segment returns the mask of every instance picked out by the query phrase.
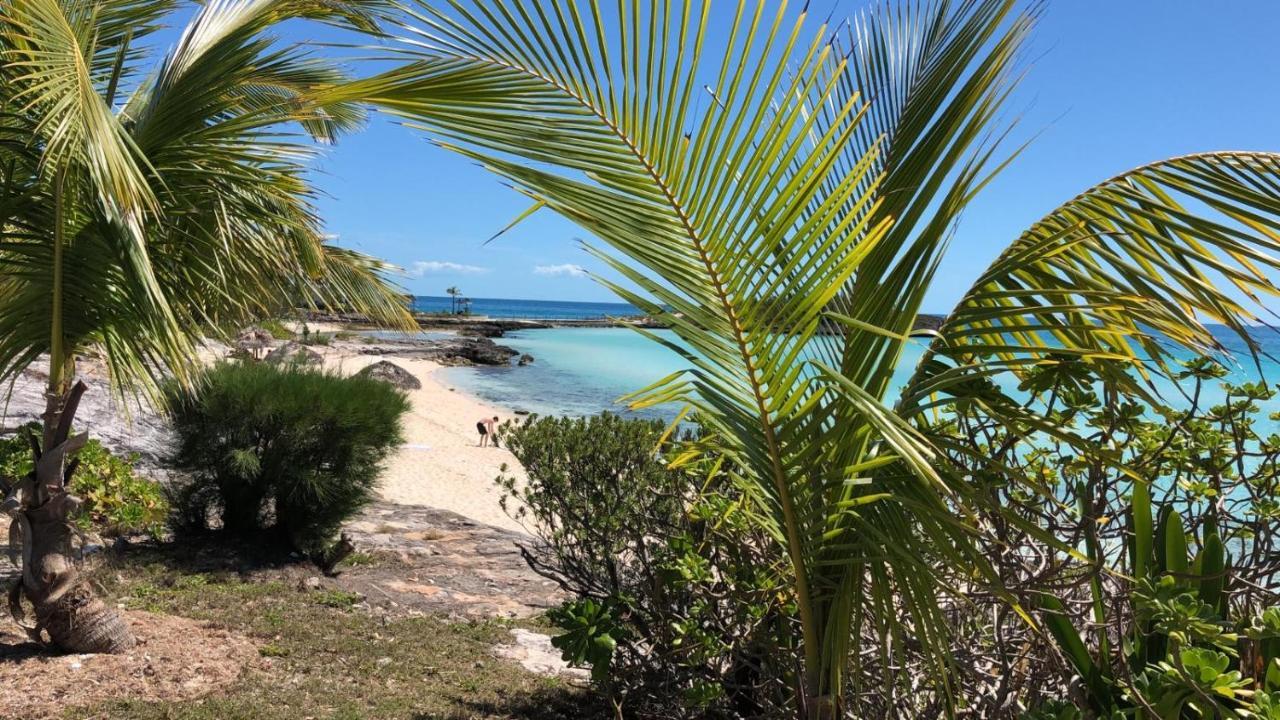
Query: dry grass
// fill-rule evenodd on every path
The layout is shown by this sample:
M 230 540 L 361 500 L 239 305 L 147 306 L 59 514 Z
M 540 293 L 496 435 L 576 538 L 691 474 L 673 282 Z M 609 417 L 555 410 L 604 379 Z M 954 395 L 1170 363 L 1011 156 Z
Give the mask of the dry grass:
M 184 618 L 131 611 L 126 616 L 139 645 L 120 655 L 50 655 L 39 646 L 29 642 L 16 626 L 0 627 L 0 716 L 33 720 L 58 717 L 66 706 L 99 703 L 110 699 L 129 698 L 159 702 L 178 701 L 206 696 L 234 684 L 246 666 L 260 661 L 258 647 L 246 637 Z
M 68 708 L 63 717 L 105 719 L 271 720 L 384 718 L 409 720 L 481 718 L 534 720 L 609 717 L 590 693 L 558 679 L 537 676 L 492 655 L 492 647 L 507 641 L 510 623 L 496 620 L 468 622 L 433 616 L 395 618 L 370 614 L 354 595 L 305 588 L 287 579 L 263 579 L 263 573 L 185 572 L 162 553 L 133 554 L 98 573 L 110 597 L 132 609 L 186 618 L 251 639 L 258 647 L 258 655 L 234 684 L 201 699 L 162 701 L 133 698 Z

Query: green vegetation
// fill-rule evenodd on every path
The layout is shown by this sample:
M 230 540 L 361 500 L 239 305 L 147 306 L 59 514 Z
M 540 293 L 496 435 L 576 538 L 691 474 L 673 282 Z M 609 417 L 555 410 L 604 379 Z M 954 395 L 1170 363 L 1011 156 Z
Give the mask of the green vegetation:
M 1179 372 L 1193 403 L 1181 411 L 1126 402 L 1078 366 L 1048 362 L 1030 372 L 1014 397 L 989 384 L 985 404 L 951 410 L 926 431 L 966 466 L 975 488 L 994 500 L 974 521 L 1004 592 L 1020 598 L 1033 619 L 1016 614 L 1006 594 L 982 591 L 985 584 L 969 579 L 967 602 L 948 607 L 952 625 L 946 653 L 957 661 L 938 674 L 928 653 L 918 646 L 852 666 L 857 686 L 878 689 L 846 700 L 856 717 L 937 717 L 952 706 L 980 717 L 1002 717 L 1004 698 L 1029 707 L 1027 719 L 1141 716 L 1144 707 L 1163 720 L 1195 717 L 1266 718 L 1280 696 L 1280 594 L 1271 579 L 1280 569 L 1280 538 L 1274 526 L 1280 501 L 1280 437 L 1259 435 L 1259 404 L 1276 396 L 1261 385 L 1222 385 L 1222 402 L 1204 403 L 1224 369 L 1199 359 Z M 783 640 L 796 612 L 778 571 L 784 561 L 748 514 L 750 506 L 723 458 L 703 458 L 697 466 L 670 467 L 684 453 L 699 450 L 693 438 L 663 440 L 663 425 L 606 416 L 584 419 L 532 419 L 504 429 L 509 446 L 527 469 L 528 483 L 500 478 L 517 517 L 541 540 L 525 555 L 532 568 L 574 593 L 551 617 L 566 661 L 592 669 L 596 685 L 638 716 L 775 717 L 785 714 L 800 649 Z M 1044 407 L 1055 427 L 1010 427 L 983 408 Z M 1077 428 L 1121 463 L 1078 452 L 1058 428 Z M 989 671 L 1014 656 L 1021 659 L 997 674 Z
M 302 345 L 315 346 L 329 346 L 334 338 L 334 334 L 314 332 L 305 332 L 301 339 Z
M 46 412 L 33 456 L 49 457 L 28 477 L 0 478 L 14 539 L 23 543 L 22 560 L 59 571 L 26 572 L 12 607 L 31 603 L 55 646 L 79 652 L 122 651 L 134 641 L 115 611 L 97 601 L 64 552 L 71 547 L 69 513 L 77 504 L 68 487 L 81 439 L 67 435 L 84 386 L 76 383 L 78 358 L 90 351 L 104 359 L 117 394 L 156 393 L 167 377 L 189 385 L 200 366 L 198 350 L 203 340 L 304 303 L 353 308 L 379 321 L 405 326 L 411 321 L 382 262 L 324 242 L 306 163 L 318 143 L 329 143 L 359 125 L 364 114 L 357 102 L 320 99 L 320 93 L 348 78 L 338 64 L 304 48 L 282 48 L 271 32 L 289 20 L 322 21 L 364 31 L 374 30 L 388 5 L 380 2 L 232 2 L 200 5 L 181 39 L 158 56 L 153 34 L 189 10 L 173 0 L 44 0 L 6 4 L 0 22 L 0 256 L 0 380 L 11 381 L 45 353 L 49 358 Z M 57 604 L 70 587 L 83 602 Z
M 261 321 L 256 325 L 264 330 L 274 338 L 278 340 L 291 340 L 295 338 L 295 333 L 287 328 L 281 320 L 273 318 Z
M 169 513 L 169 505 L 159 484 L 136 473 L 134 469 L 135 458 L 121 458 L 113 454 L 96 440 L 89 440 L 76 457 L 80 463 L 69 490 L 84 501 L 74 521 L 83 529 L 91 529 L 105 536 L 147 533 L 157 537 L 164 531 Z M 17 434 L 0 440 L 0 476 L 17 478 L 27 476 L 33 469 L 30 444 L 26 434 L 40 434 L 39 423 L 30 423 Z
M 296 366 L 281 367 L 260 363 L 223 362 L 214 367 L 193 391 L 175 385 L 168 404 L 178 438 L 174 464 L 192 476 L 174 490 L 175 528 L 181 531 L 204 530 L 210 517 L 218 518 L 220 527 L 231 534 L 249 533 L 274 527 L 298 549 L 317 557 L 326 554 L 341 524 L 371 500 L 381 461 L 401 441 L 400 420 L 409 407 L 405 396 L 388 384 L 361 377 L 346 377 Z
M 271 663 L 245 673 L 239 681 L 210 697 L 185 702 L 113 701 L 92 707 L 68 707 L 65 716 L 128 720 L 295 720 L 302 717 L 394 720 L 491 718 L 495 720 L 567 720 L 608 715 L 590 694 L 555 679 L 538 677 L 493 656 L 492 647 L 510 641 L 510 623 L 499 621 L 455 621 L 440 617 L 376 617 L 364 610 L 350 610 L 350 594 L 324 590 L 298 590 L 293 583 L 267 577 L 250 580 L 225 572 L 199 572 L 181 566 L 179 552 L 135 550 L 94 575 L 106 586 L 109 599 L 132 609 L 192 618 L 246 636 L 258 644 L 258 655 Z
M 662 440 L 660 427 L 612 419 L 535 421 L 512 432 L 512 447 L 529 468 L 530 486 L 504 483 L 545 545 L 528 551 L 531 565 L 575 594 L 549 617 L 562 631 L 555 644 L 625 708 L 667 716 L 841 717 L 1280 718 L 1278 438 L 1257 436 L 1252 417 L 1269 388 L 1230 386 L 1225 403 L 1203 406 L 1201 386 L 1219 378 L 1217 322 L 1257 352 L 1247 327 L 1280 292 L 1280 154 L 1214 151 L 1148 164 L 1086 189 L 1016 237 L 927 338 L 923 359 L 906 368 L 904 352 L 959 218 L 1009 158 L 1001 122 L 1038 9 L 1010 0 L 887 3 L 867 10 L 851 32 L 752 2 L 712 16 L 709 3 L 489 0 L 478 13 L 467 2 L 302 0 L 203 2 L 171 51 L 154 59 L 145 41 L 180 7 L 177 2 L 47 0 L 6 4 L 0 33 L 0 380 L 49 355 L 48 405 L 30 469 L 0 479 L 26 569 L 11 602 L 20 623 L 25 599 L 54 646 L 75 652 L 123 651 L 134 644 L 125 624 L 69 559 L 73 489 L 95 497 L 91 515 L 112 526 L 147 527 L 141 488 L 123 466 L 69 432 L 82 392 L 75 363 L 91 350 L 105 360 L 116 393 L 153 395 L 169 381 L 183 467 L 194 475 L 175 495 L 178 528 L 277 529 L 297 548 L 324 557 L 341 522 L 369 499 L 377 465 L 397 439 L 404 398 L 380 383 L 253 365 L 221 365 L 202 379 L 196 349 L 202 339 L 303 304 L 349 309 L 389 324 L 411 324 L 383 263 L 323 242 L 306 162 L 316 147 L 358 127 L 371 103 L 490 170 L 533 201 L 516 223 L 546 208 L 578 224 L 622 282 L 605 284 L 673 332 L 688 368 L 636 393 L 633 405 L 684 404 L 702 428 L 698 437 Z M 129 606 L 216 620 L 267 639 L 259 652 L 298 677 L 252 677 L 230 694 L 179 706 L 128 703 L 105 711 L 129 717 L 464 716 L 533 713 L 485 703 L 515 691 L 536 711 L 544 697 L 524 679 L 478 669 L 499 624 L 455 624 L 432 618 L 377 623 L 352 595 L 188 573 L 164 585 L 125 575 L 114 592 Z M 311 20 L 376 35 L 394 23 L 403 38 L 378 38 L 398 62 L 358 81 L 308 47 L 282 48 L 271 35 L 279 23 Z M 1192 387 L 1190 411 L 1172 411 L 1150 393 L 1152 373 Z M 391 625 L 408 639 L 384 648 L 368 641 Z M 1179 367 L 1177 351 L 1207 358 Z
M 796 656 L 777 643 L 780 631 L 797 619 L 769 551 L 772 546 L 744 512 L 742 493 L 717 463 L 705 463 L 706 476 L 667 466 L 671 459 L 656 452 L 665 431 L 664 423 L 627 420 L 608 414 L 584 419 L 530 417 L 524 424 L 503 426 L 506 443 L 525 469 L 529 482 L 518 485 L 511 476 L 499 479 L 514 513 L 541 541 L 525 555 L 532 568 L 575 595 L 549 617 L 564 632 L 553 641 L 571 664 L 591 668 L 596 682 L 622 705 L 658 717 L 702 712 L 707 718 L 768 717 L 784 712 Z
M 1280 676 L 1273 623 L 1280 601 L 1273 578 L 1280 566 L 1274 514 L 1280 495 L 1280 436 L 1259 433 L 1260 403 L 1273 399 L 1276 391 L 1254 384 L 1216 386 L 1225 369 L 1203 359 L 1185 363 L 1178 372 L 1190 403 L 1188 408 L 1146 407 L 1122 398 L 1079 366 L 1048 362 L 1027 376 L 1018 401 L 989 387 L 984 391 L 995 405 L 1018 402 L 1041 406 L 1056 425 L 1085 432 L 1100 453 L 1120 459 L 1124 472 L 1094 454 L 1083 454 L 1045 427 L 1008 427 L 998 415 L 973 406 L 930 429 L 941 438 L 964 438 L 981 452 L 957 457 L 983 492 L 991 493 L 1007 511 L 979 517 L 1004 588 L 1035 607 L 1044 635 L 1005 611 L 1006 600 L 979 596 L 969 608 L 955 608 L 955 656 L 967 658 L 951 674 L 978 715 L 995 713 L 983 700 L 1004 696 L 1027 698 L 1039 718 L 1070 710 L 1064 717 L 1138 716 L 1147 707 L 1151 718 L 1214 717 L 1268 717 Z M 1019 652 L 1024 662 L 996 676 L 981 669 Z M 918 708 L 920 692 L 903 692 L 890 707 Z M 1037 478 L 1039 491 L 1011 482 L 1016 477 Z M 1026 558 L 1052 559 L 1041 565 Z
M 927 353 L 915 367 L 902 367 L 903 351 L 960 215 L 1003 164 L 996 145 L 1003 102 L 1019 76 L 1016 63 L 1035 16 L 1012 0 L 886 4 L 864 12 L 854 38 L 758 4 L 739 3 L 726 28 L 697 4 L 622 3 L 616 31 L 598 3 L 493 1 L 486 12 L 449 12 L 421 1 L 404 21 L 404 54 L 417 61 L 349 87 L 494 172 L 534 202 L 578 224 L 597 243 L 588 248 L 627 281 L 606 286 L 672 330 L 689 368 L 635 395 L 637 406 L 671 401 L 692 406 L 707 433 L 679 463 L 722 457 L 749 505 L 744 513 L 772 543 L 798 616 L 795 629 L 777 640 L 802 652 L 791 713 L 815 720 L 842 716 L 850 697 L 874 698 L 884 685 L 861 686 L 862 666 L 919 647 L 930 661 L 911 677 L 948 677 L 952 607 L 974 593 L 992 593 L 1025 612 L 1003 589 L 974 518 L 1005 509 L 966 480 L 965 463 L 944 449 L 977 453 L 964 436 L 947 445 L 926 432 L 936 417 L 958 407 L 982 405 L 1009 428 L 1044 427 L 1039 407 L 992 405 L 973 389 L 1002 374 L 1022 378 L 1044 363 L 1084 366 L 1120 396 L 1149 397 L 1135 368 L 1167 373 L 1168 343 L 1201 354 L 1220 347 L 1205 323 L 1223 323 L 1250 343 L 1246 330 L 1280 265 L 1280 158 L 1270 153 L 1207 153 L 1154 163 L 1107 180 L 1055 209 L 1017 238 L 976 281 L 930 338 Z M 1086 433 L 1053 427 L 1075 452 L 1094 456 Z M 897 401 L 886 394 L 899 371 L 910 377 Z M 843 327 L 842 338 L 820 332 L 827 322 Z M 1035 489 L 1032 479 L 1009 475 L 1009 481 Z

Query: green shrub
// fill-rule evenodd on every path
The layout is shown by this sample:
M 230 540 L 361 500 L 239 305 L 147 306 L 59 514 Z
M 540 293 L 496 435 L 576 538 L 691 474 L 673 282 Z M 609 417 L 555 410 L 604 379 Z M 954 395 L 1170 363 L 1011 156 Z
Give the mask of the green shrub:
M 868 688 L 906 674 L 918 678 L 898 693 L 896 705 L 873 693 L 856 711 L 866 717 L 904 715 L 931 695 L 939 708 L 950 688 L 964 688 L 966 708 L 973 717 L 1000 717 L 1010 698 L 1030 710 L 1025 720 L 1096 718 L 1273 718 L 1280 680 L 1280 435 L 1274 433 L 1276 389 L 1260 383 L 1223 383 L 1228 370 L 1208 359 L 1187 360 L 1178 377 L 1185 400 L 1177 406 L 1141 405 L 1124 398 L 1083 363 L 1056 358 L 1027 371 L 1017 396 L 1005 396 L 996 385 L 973 386 L 975 399 L 926 429 L 967 470 L 973 491 L 993 494 L 1001 511 L 983 511 L 974 524 L 990 532 L 986 542 L 1001 585 L 1041 627 L 1031 627 L 1000 595 L 971 592 L 948 612 L 955 664 L 949 673 L 929 675 L 929 658 L 908 656 L 883 663 L 882 675 L 862 678 Z M 1008 427 L 1008 403 L 1034 407 L 1058 427 L 1074 427 L 1100 450 L 1125 464 L 1125 472 L 1040 427 Z M 1036 493 L 1014 478 L 1035 478 L 1041 487 Z M 942 561 L 935 573 L 949 572 Z
M 503 506 L 540 540 L 524 552 L 531 567 L 575 596 L 548 616 L 563 632 L 552 641 L 572 664 L 591 667 L 593 680 L 616 699 L 655 715 L 685 716 L 693 708 L 709 717 L 772 717 L 794 686 L 795 649 L 779 645 L 775 638 L 790 636 L 778 631 L 792 619 L 788 596 L 769 555 L 772 547 L 746 517 L 742 500 L 721 463 L 703 459 L 698 466 L 673 469 L 658 451 L 665 424 L 603 415 L 583 419 L 530 417 L 523 425 L 505 424 L 502 437 L 526 470 L 525 484 L 503 475 Z
M 401 417 L 409 406 L 406 396 L 385 383 L 360 377 L 343 377 L 317 370 L 248 363 L 223 363 L 213 367 L 195 391 L 170 390 L 169 406 L 178 438 L 174 464 L 193 476 L 174 489 L 174 529 L 184 531 L 207 528 L 211 517 L 219 518 L 223 529 L 235 535 L 275 528 L 297 549 L 315 556 L 325 553 L 341 524 L 371 500 L 382 460 L 401 440 Z
M 288 329 L 280 319 L 273 318 L 262 321 L 258 326 L 264 330 L 277 340 L 289 340 L 294 339 L 295 333 Z
M 71 492 L 84 501 L 76 521 L 84 529 L 93 529 L 107 536 L 140 533 L 158 535 L 162 532 L 169 513 L 169 505 L 159 484 L 135 473 L 133 466 L 136 456 L 125 459 L 115 456 L 96 439 L 91 439 L 76 455 L 78 466 L 72 477 Z M 28 423 L 22 432 L 0 440 L 0 476 L 23 477 L 32 471 L 31 447 L 25 437 L 26 432 L 41 434 L 40 423 Z
M 357 593 L 334 589 L 321 591 L 317 593 L 316 600 L 318 604 L 337 609 L 350 610 L 364 599 Z
M 309 346 L 329 346 L 333 339 L 333 335 L 319 332 L 309 332 L 302 337 L 302 344 Z

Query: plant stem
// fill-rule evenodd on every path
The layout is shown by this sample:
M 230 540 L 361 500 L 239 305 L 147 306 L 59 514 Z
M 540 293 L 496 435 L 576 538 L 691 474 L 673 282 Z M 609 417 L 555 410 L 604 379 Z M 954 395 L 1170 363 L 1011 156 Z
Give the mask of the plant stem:
M 63 321 L 63 275 L 65 210 L 64 205 L 65 181 L 65 168 L 60 168 L 57 172 L 54 187 L 54 222 L 51 313 L 50 362 L 48 389 L 51 394 L 59 394 L 65 390 L 68 360 L 65 344 Z

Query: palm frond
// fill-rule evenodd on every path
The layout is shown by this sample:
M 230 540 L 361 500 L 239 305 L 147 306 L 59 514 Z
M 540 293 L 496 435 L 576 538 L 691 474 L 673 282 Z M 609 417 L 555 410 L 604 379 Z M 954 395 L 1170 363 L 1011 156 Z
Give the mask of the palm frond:
M 416 329 L 417 325 L 407 311 L 408 299 L 402 288 L 397 287 L 392 277 L 400 269 L 373 257 L 348 249 L 326 244 L 323 248 L 323 266 L 309 287 L 304 289 L 315 303 L 331 309 L 351 309 L 362 313 L 378 324 L 399 329 Z
M 1168 374 L 1168 360 L 1178 351 L 1222 357 L 1227 350 L 1208 325 L 1221 323 L 1254 354 L 1260 347 L 1249 329 L 1277 292 L 1275 281 L 1280 264 L 1280 156 L 1272 153 L 1222 152 L 1185 156 L 1142 166 L 1096 186 L 1058 208 L 1021 235 L 979 278 L 944 322 L 921 365 L 903 391 L 904 412 L 915 411 L 970 379 L 979 368 L 998 362 L 1016 374 L 1043 362 L 1083 362 L 1119 390 L 1140 395 L 1148 392 L 1141 378 L 1149 373 Z
M 348 79 L 342 70 L 303 48 L 282 46 L 270 34 L 277 23 L 293 18 L 366 23 L 387 7 L 382 3 L 267 0 L 218 0 L 204 5 L 148 82 L 133 84 L 131 97 L 117 115 L 109 99 L 125 64 L 143 59 L 130 40 L 153 27 L 165 2 L 150 10 L 122 0 L 107 2 L 26 3 L 0 35 L 5 83 L 0 104 L 8 112 L 0 126 L 0 165 L 7 191 L 0 209 L 8 217 L 0 244 L 0 295 L 6 311 L 0 319 L 0 372 L 8 378 L 50 349 L 102 349 L 118 392 L 151 391 L 167 372 L 186 379 L 200 338 L 316 299 L 404 327 L 410 320 L 383 268 L 368 258 L 324 247 L 306 164 L 318 151 L 311 139 L 329 141 L 358 125 L 364 115 L 353 102 L 321 104 L 313 96 Z M 102 182 L 104 162 L 91 123 L 100 119 L 138 166 L 148 205 L 131 211 Z M 115 57 L 94 50 L 94 37 L 116 47 Z M 53 26 L 58 8 L 65 9 L 61 36 Z M 57 186 L 42 168 L 56 168 Z M 83 114 L 85 130 L 71 127 Z M 44 165 L 30 166 L 33 153 Z
M 905 15 L 887 10 L 869 15 L 854 48 L 854 68 L 829 27 L 804 33 L 804 20 L 759 3 L 732 12 L 722 33 L 710 33 L 709 4 L 621 2 L 615 14 L 594 3 L 450 2 L 446 9 L 422 3 L 403 29 L 406 66 L 348 88 L 491 170 L 537 202 L 573 220 L 605 244 L 588 248 L 629 283 L 601 282 L 672 329 L 680 342 L 652 336 L 683 357 L 690 369 L 644 390 L 636 401 L 689 403 L 752 483 L 791 566 L 804 626 L 809 691 L 819 697 L 838 687 L 854 614 L 847 589 L 867 578 L 882 596 L 909 586 L 914 607 L 934 637 L 942 626 L 918 577 L 921 541 L 952 546 L 964 531 L 953 522 L 946 483 L 933 466 L 928 442 L 886 410 L 880 401 L 900 347 L 850 331 L 847 344 L 825 335 L 832 309 L 865 324 L 906 335 L 956 213 L 985 179 L 985 131 L 1008 90 L 1009 69 L 1028 20 L 1007 21 L 1013 2 L 920 3 Z M 867 465 L 896 468 L 891 492 L 903 505 L 858 501 L 884 489 L 863 486 L 856 472 Z M 923 541 L 916 513 L 931 515 Z
M 13 99 L 40 118 L 36 128 L 44 146 L 42 166 L 49 177 L 58 169 L 78 164 L 86 168 L 96 185 L 106 193 L 122 215 L 133 216 L 155 210 L 155 199 L 146 176 L 145 160 L 138 153 L 130 137 L 99 94 L 93 71 L 94 13 L 90 4 L 73 4 L 66 9 L 56 0 L 34 0 L 10 4 L 4 16 L 4 59 L 14 91 Z

